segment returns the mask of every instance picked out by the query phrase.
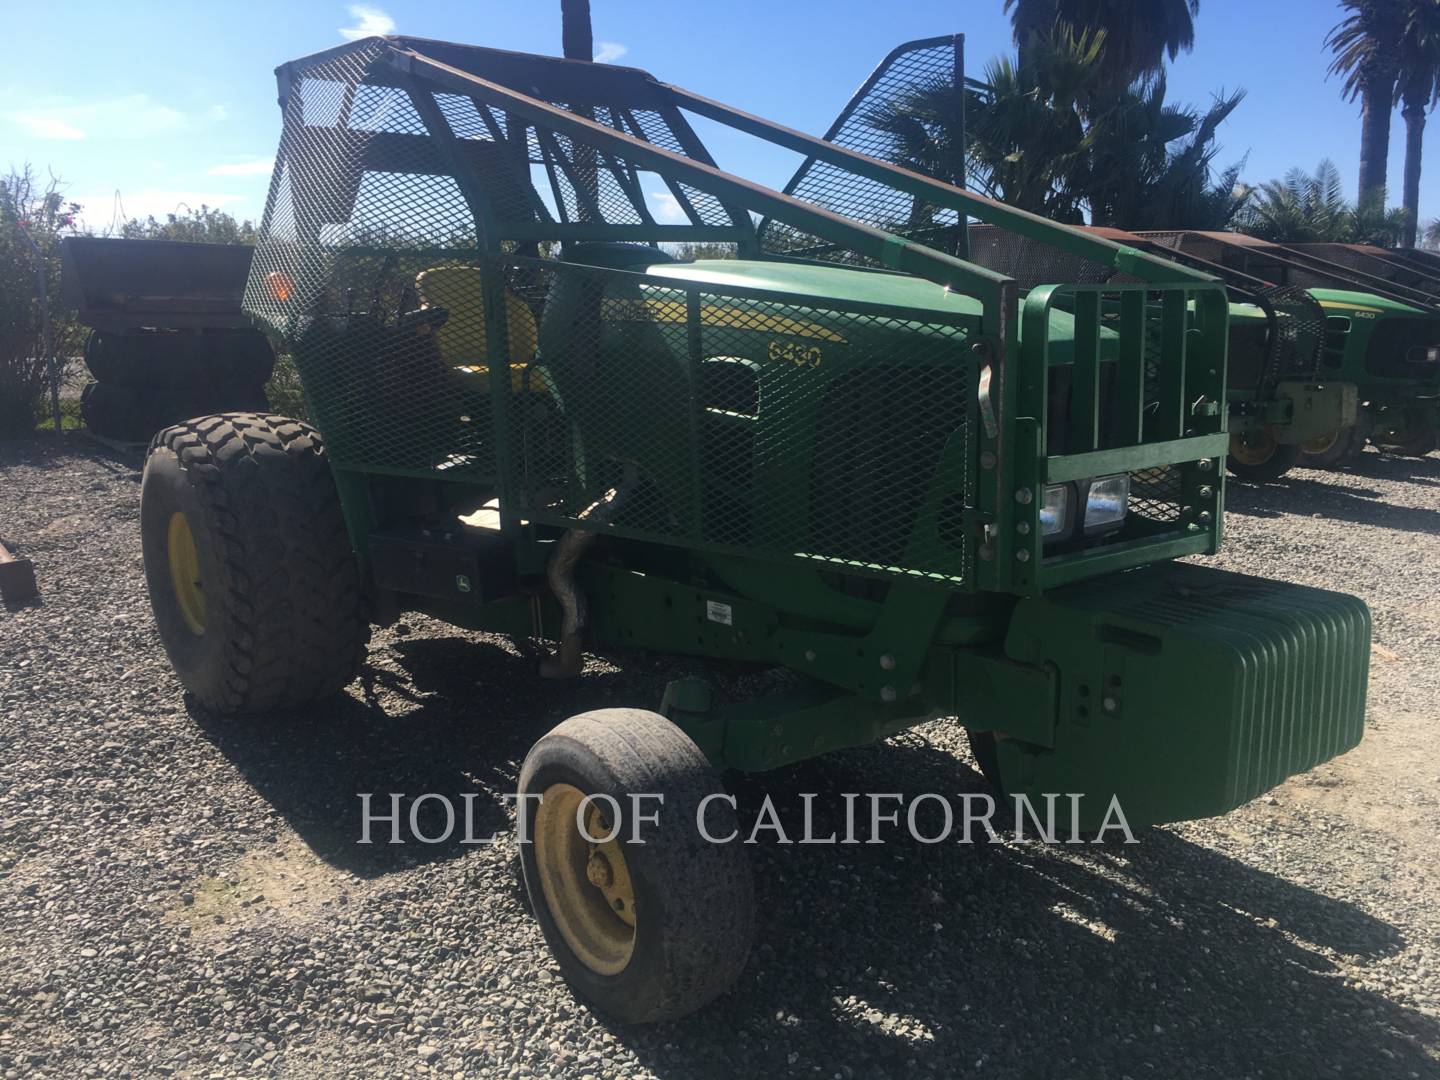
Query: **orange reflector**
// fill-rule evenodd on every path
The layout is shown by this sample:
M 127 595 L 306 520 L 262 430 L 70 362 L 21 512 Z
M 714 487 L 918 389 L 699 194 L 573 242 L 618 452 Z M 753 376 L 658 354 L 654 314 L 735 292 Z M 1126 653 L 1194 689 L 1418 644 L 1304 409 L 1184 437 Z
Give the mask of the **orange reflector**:
M 287 274 L 280 271 L 272 271 L 266 275 L 266 289 L 272 299 L 280 303 L 286 303 L 290 298 L 294 289 L 293 279 Z

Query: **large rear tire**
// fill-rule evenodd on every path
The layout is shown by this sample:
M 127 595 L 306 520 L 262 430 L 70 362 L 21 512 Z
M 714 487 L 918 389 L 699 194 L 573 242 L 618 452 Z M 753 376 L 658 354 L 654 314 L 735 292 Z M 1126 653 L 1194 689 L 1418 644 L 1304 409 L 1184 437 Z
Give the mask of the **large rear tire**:
M 707 796 L 721 793 L 717 777 L 698 747 L 674 724 L 656 713 L 631 709 L 603 709 L 572 717 L 538 741 L 528 754 L 520 778 L 522 826 L 521 859 L 530 902 L 551 949 L 573 990 L 597 1011 L 622 1022 L 637 1023 L 675 1019 L 701 1008 L 732 986 L 745 966 L 754 933 L 753 885 L 747 856 L 737 836 L 727 843 L 711 843 L 700 834 L 696 819 Z M 736 828 L 733 806 L 720 798 L 706 802 L 704 819 L 711 836 L 728 838 Z M 577 811 L 594 840 L 617 828 L 616 839 L 595 844 L 579 830 Z M 632 805 L 631 795 L 663 795 L 663 803 L 652 798 Z M 584 796 L 598 797 L 584 810 Z M 534 806 L 525 796 L 542 796 Z
M 162 387 L 181 389 L 212 387 L 219 385 L 261 385 L 271 377 L 276 359 L 268 339 L 256 329 L 237 329 L 197 332 L 139 330 L 125 333 L 96 330 L 88 336 L 84 352 L 86 364 L 95 380 L 151 393 Z
M 147 428 L 144 419 L 139 412 L 139 406 L 135 393 L 127 388 L 93 380 L 83 388 L 80 403 L 81 416 L 88 430 L 104 438 L 130 442 L 146 441 L 154 434 L 155 428 Z
M 359 672 L 369 631 L 363 614 L 359 573 L 320 436 L 306 424 L 278 416 L 236 413 L 192 419 L 158 433 L 145 466 L 141 497 L 141 533 L 147 583 L 162 643 L 182 684 L 203 706 L 224 713 L 251 713 L 297 706 L 339 691 Z

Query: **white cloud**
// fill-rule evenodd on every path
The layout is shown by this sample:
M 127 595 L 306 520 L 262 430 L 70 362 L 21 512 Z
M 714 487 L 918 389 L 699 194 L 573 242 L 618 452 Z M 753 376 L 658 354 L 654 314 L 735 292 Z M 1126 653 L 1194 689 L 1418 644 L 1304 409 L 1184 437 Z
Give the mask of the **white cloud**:
M 339 34 L 347 40 L 353 41 L 368 37 L 389 35 L 395 32 L 396 24 L 393 18 L 379 8 L 367 5 L 348 5 L 348 13 L 356 21 L 354 26 L 339 28 Z
M 185 124 L 185 116 L 180 111 L 155 101 L 145 94 L 134 94 L 118 98 L 86 103 L 55 102 L 6 112 L 3 117 L 30 134 L 41 139 L 77 140 L 92 136 L 113 139 L 129 139 L 146 138 L 177 130 Z
M 50 114 L 20 111 L 8 114 L 10 119 L 31 134 L 41 139 L 56 140 L 77 140 L 86 138 L 86 133 L 68 122 Z
M 595 42 L 596 48 L 594 55 L 594 61 L 598 63 L 613 63 L 627 54 L 628 50 L 626 46 L 620 43 L 605 41 Z
M 684 224 L 689 223 L 689 219 L 683 210 L 675 196 L 670 191 L 650 191 L 652 211 L 658 222 L 665 224 Z
M 245 162 L 216 164 L 207 170 L 207 175 L 216 176 L 268 175 L 272 172 L 274 161 L 270 158 L 263 158 Z

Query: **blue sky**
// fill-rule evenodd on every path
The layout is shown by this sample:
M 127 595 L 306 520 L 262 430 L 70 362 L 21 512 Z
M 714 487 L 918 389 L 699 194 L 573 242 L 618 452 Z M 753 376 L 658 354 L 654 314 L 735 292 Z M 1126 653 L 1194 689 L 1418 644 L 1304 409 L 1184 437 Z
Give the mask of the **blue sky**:
M 280 127 L 272 70 L 277 64 L 367 32 L 396 32 L 526 51 L 559 53 L 559 0 L 385 0 L 360 6 L 317 0 L 257 0 L 228 4 L 54 0 L 45 19 L 28 18 L 23 40 L 0 71 L 0 167 L 27 162 L 61 177 L 89 227 L 105 230 L 119 210 L 133 217 L 207 203 L 243 217 L 258 217 Z M 821 133 L 863 77 L 891 47 L 910 38 L 964 31 L 971 75 L 979 75 L 987 59 L 1011 47 L 1001 0 L 893 0 L 885 5 L 847 0 L 727 0 L 713 3 L 591 0 L 598 57 L 646 68 L 658 76 L 804 130 Z M 1358 160 L 1359 106 L 1342 101 L 1337 80 L 1326 80 L 1322 40 L 1339 15 L 1330 0 L 1202 0 L 1195 50 L 1171 67 L 1170 99 L 1203 103 L 1217 90 L 1244 87 L 1250 95 L 1221 130 L 1221 165 L 1246 157 L 1245 180 L 1256 183 L 1329 157 L 1338 164 L 1352 196 Z M 701 128 L 721 166 L 778 187 L 793 169 L 793 159 L 739 136 L 715 136 Z M 1440 213 L 1440 121 L 1431 121 L 1421 193 L 1422 220 Z M 1404 131 L 1397 114 L 1391 140 L 1390 185 L 1398 202 Z

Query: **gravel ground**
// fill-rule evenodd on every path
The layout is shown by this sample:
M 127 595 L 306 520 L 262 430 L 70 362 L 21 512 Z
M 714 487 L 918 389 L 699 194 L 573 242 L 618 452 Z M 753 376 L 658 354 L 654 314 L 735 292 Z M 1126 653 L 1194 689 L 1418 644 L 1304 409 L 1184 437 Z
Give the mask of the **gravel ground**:
M 931 848 L 907 841 L 860 847 L 763 845 L 754 850 L 761 926 L 756 951 L 736 993 L 679 1024 L 634 1030 L 607 1026 L 576 1003 L 560 981 L 514 876 L 515 845 L 357 846 L 357 791 L 475 793 L 480 834 L 507 823 L 500 795 L 512 790 L 525 749 L 552 724 L 587 707 L 655 702 L 674 665 L 648 656 L 596 657 L 581 681 L 541 684 L 513 643 L 414 618 L 376 636 L 366 677 L 339 701 L 311 714 L 232 724 L 191 711 L 164 659 L 147 610 L 138 540 L 139 457 L 113 454 L 80 437 L 0 444 L 0 530 L 35 558 L 45 601 L 0 613 L 0 1075 L 19 1076 L 772 1076 L 1385 1077 L 1440 1077 L 1440 766 L 1433 757 L 1440 591 L 1428 571 L 1440 557 L 1440 461 L 1390 461 L 1370 452 L 1346 475 L 1301 471 L 1265 490 L 1231 486 L 1225 567 L 1358 592 L 1371 603 L 1377 625 L 1369 729 L 1362 747 L 1223 819 L 1141 832 L 1141 845 L 1053 849 L 1029 843 Z M 956 727 L 939 722 L 881 744 L 741 783 L 742 810 L 769 793 L 784 807 L 805 792 L 982 790 Z

